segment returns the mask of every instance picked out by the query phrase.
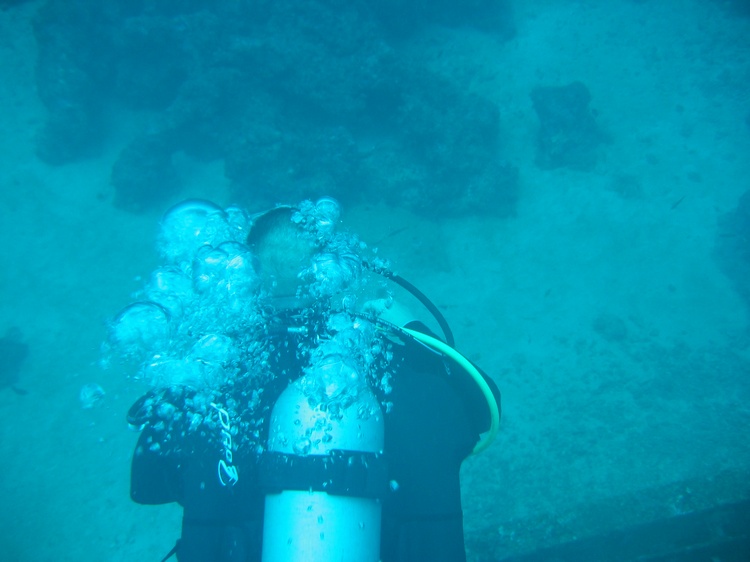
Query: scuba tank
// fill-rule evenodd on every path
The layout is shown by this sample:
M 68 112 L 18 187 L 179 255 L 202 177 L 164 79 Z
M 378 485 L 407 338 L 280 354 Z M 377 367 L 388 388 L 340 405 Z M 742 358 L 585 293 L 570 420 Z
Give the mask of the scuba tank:
M 324 359 L 298 379 L 291 382 L 278 398 L 271 413 L 267 451 L 262 454 L 261 481 L 266 489 L 263 540 L 263 562 L 322 561 L 379 562 L 381 506 L 379 497 L 387 490 L 387 471 L 381 455 L 384 441 L 384 422 L 379 403 L 372 390 L 351 366 L 338 355 Z

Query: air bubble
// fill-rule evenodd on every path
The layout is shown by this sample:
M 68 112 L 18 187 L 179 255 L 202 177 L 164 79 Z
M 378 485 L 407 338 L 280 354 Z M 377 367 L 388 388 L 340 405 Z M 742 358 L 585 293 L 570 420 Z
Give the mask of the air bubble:
M 191 278 L 180 269 L 174 266 L 168 266 L 159 268 L 152 273 L 149 283 L 146 289 L 146 295 L 149 300 L 158 303 L 168 310 L 172 317 L 177 317 L 181 315 L 185 305 L 191 301 L 194 295 L 193 291 Z
M 187 357 L 188 360 L 204 362 L 204 363 L 223 364 L 235 359 L 237 359 L 232 339 L 228 336 L 220 334 L 208 334 L 196 342 L 191 349 Z
M 166 420 L 171 420 L 176 412 L 176 407 L 170 403 L 166 402 L 160 404 L 157 410 L 157 414 L 161 419 Z
M 110 342 L 126 359 L 144 360 L 151 356 L 168 347 L 170 338 L 170 315 L 166 308 L 159 304 L 152 302 L 137 302 L 123 309 L 110 326 Z
M 83 409 L 91 409 L 103 399 L 105 395 L 104 389 L 99 384 L 94 383 L 83 385 L 79 393 L 79 399 Z
M 217 244 L 227 239 L 230 233 L 230 229 L 226 219 L 226 214 L 220 207 L 209 201 L 194 199 L 179 204 L 167 211 L 162 219 L 158 246 L 161 255 L 168 263 L 179 264 L 189 260 L 198 248 L 204 245 Z
M 338 202 L 334 199 L 330 197 L 323 197 L 316 202 L 314 211 L 317 221 L 317 227 L 321 235 L 326 236 L 330 235 L 335 228 L 336 224 L 340 219 L 341 210 Z
M 200 293 L 204 293 L 219 287 L 224 280 L 226 267 L 228 260 L 227 254 L 222 250 L 208 245 L 204 245 L 198 250 L 193 261 L 192 268 L 193 288 Z
M 303 456 L 309 454 L 312 444 L 309 438 L 303 437 L 294 442 L 293 449 L 295 454 Z

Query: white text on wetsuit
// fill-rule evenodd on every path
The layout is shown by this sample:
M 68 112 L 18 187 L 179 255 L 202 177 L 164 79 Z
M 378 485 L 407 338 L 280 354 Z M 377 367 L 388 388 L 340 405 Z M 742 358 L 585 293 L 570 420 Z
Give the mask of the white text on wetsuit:
M 214 403 L 210 405 L 217 411 L 219 420 L 221 427 L 221 443 L 223 447 L 223 458 L 220 459 L 217 466 L 218 478 L 222 486 L 234 486 L 237 482 L 239 478 L 237 467 L 232 464 L 233 459 L 230 417 L 227 411 Z

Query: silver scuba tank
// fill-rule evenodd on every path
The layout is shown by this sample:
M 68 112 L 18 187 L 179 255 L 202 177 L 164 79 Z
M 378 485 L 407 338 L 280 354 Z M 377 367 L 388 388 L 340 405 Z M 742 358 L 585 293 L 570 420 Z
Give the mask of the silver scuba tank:
M 376 495 L 367 493 L 357 481 L 370 478 L 383 448 L 384 434 L 383 416 L 377 399 L 368 385 L 362 382 L 356 371 L 347 367 L 339 358 L 328 362 L 322 369 L 336 372 L 335 381 L 325 376 L 322 381 L 318 372 L 309 372 L 290 384 L 277 400 L 271 413 L 267 453 L 277 457 L 277 490 L 268 491 L 265 501 L 262 562 L 378 562 L 380 555 L 381 504 Z M 318 399 L 311 389 L 322 388 L 323 399 Z M 333 400 L 327 399 L 332 393 L 337 397 Z

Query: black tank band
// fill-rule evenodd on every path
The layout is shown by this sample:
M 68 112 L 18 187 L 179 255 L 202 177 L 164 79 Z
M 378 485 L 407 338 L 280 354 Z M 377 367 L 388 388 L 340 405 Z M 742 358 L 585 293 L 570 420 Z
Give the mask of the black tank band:
M 283 490 L 315 491 L 326 492 L 333 495 L 376 498 L 383 497 L 388 489 L 387 466 L 383 455 L 357 451 L 333 450 L 329 455 L 311 455 L 301 456 L 275 452 L 264 452 L 260 459 L 259 470 L 259 484 L 266 493 L 277 493 Z

